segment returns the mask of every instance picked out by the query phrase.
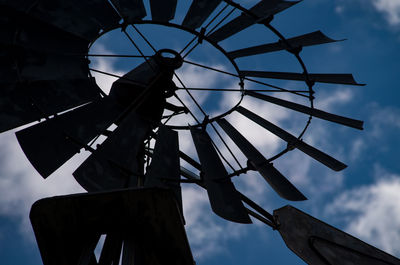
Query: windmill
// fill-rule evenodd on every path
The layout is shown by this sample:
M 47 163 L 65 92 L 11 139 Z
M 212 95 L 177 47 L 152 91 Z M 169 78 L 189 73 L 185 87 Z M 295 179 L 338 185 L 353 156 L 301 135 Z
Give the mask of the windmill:
M 183 227 L 182 203 L 180 183 L 185 182 L 196 184 L 206 189 L 212 210 L 226 220 L 241 223 L 251 223 L 250 216 L 279 231 L 289 248 L 309 264 L 339 264 L 344 259 L 350 264 L 400 264 L 397 259 L 290 206 L 275 210 L 272 215 L 236 189 L 230 178 L 243 175 L 250 171 L 257 171 L 280 197 L 290 201 L 306 200 L 305 196 L 271 163 L 295 148 L 335 171 L 344 170 L 345 164 L 304 142 L 303 138 L 313 117 L 361 130 L 364 122 L 322 111 L 314 107 L 314 86 L 318 83 L 358 85 L 351 74 L 331 74 L 309 73 L 300 53 L 304 47 L 336 42 L 318 31 L 289 38 L 284 37 L 271 23 L 276 16 L 300 1 L 262 0 L 249 9 L 231 0 L 193 0 L 184 18 L 177 23 L 173 22 L 178 2 L 174 0 L 151 0 L 149 4 L 151 16 L 148 20 L 145 5 L 142 0 L 39 1 L 35 0 L 1 1 L 1 24 L 5 31 L 1 38 L 3 96 L 0 102 L 2 111 L 0 132 L 30 124 L 16 133 L 18 141 L 27 157 L 39 174 L 46 178 L 81 150 L 91 151 L 91 155 L 74 171 L 73 178 L 90 193 L 41 200 L 32 207 L 31 218 L 43 260 L 45 264 L 118 264 L 122 250 L 122 264 L 191 264 L 193 260 Z M 92 68 L 88 60 L 91 56 L 89 49 L 97 39 L 115 29 L 120 30 L 138 51 L 143 62 L 115 81 L 108 95 L 100 89 L 90 73 L 95 72 L 111 75 Z M 232 76 L 238 80 L 238 88 L 231 90 L 242 95 L 236 105 L 217 115 L 209 115 L 189 91 L 197 89 L 186 87 L 176 73 L 186 63 Z M 307 115 L 308 120 L 298 136 L 292 134 L 241 105 L 243 97 L 249 97 Z M 285 141 L 288 146 L 268 159 L 225 118 L 235 112 L 243 116 Z M 238 61 L 242 58 L 271 53 L 285 50 L 299 62 L 302 72 L 279 72 L 242 69 Z M 156 25 L 169 27 L 194 35 L 182 49 L 156 49 L 138 29 L 137 25 Z M 225 47 L 230 38 L 257 24 L 276 35 L 276 42 L 230 50 Z M 234 72 L 229 72 L 187 60 L 188 54 L 204 43 L 209 44 L 226 58 Z M 179 131 L 190 131 L 199 161 L 179 150 Z M 264 79 L 298 81 L 305 90 L 292 90 L 268 83 Z M 127 30 L 131 26 L 153 51 L 151 55 L 144 54 Z M 178 90 L 186 90 L 201 113 L 201 118 L 177 94 Z M 95 260 L 92 253 L 101 234 L 108 234 L 99 260 Z M 226 140 L 229 137 L 246 158 L 245 165 L 239 162 Z M 308 106 L 273 95 L 282 92 L 306 99 Z M 238 165 L 233 167 L 215 142 L 214 136 L 220 140 Z M 169 125 L 168 120 L 179 116 L 190 116 L 192 121 L 187 125 Z M 257 83 L 265 89 L 255 90 L 245 88 L 248 82 Z M 181 160 L 198 170 L 197 174 L 181 166 Z M 62 252 L 50 242 L 64 242 Z M 100 135 L 106 138 L 100 145 L 95 142 Z M 179 104 L 172 103 L 169 98 L 176 98 Z M 228 21 L 229 16 L 235 12 L 236 16 Z M 114 55 L 130 57 L 135 55 Z

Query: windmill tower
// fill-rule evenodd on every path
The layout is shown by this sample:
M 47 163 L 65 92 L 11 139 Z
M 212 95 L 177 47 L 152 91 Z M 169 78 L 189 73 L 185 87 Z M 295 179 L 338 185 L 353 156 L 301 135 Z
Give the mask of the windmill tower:
M 121 259 L 122 264 L 194 264 L 185 232 L 180 182 L 192 183 L 206 189 L 212 210 L 219 216 L 229 221 L 247 224 L 254 218 L 279 231 L 289 248 L 309 264 L 359 264 L 400 264 L 399 260 L 290 206 L 276 210 L 271 214 L 235 188 L 232 177 L 245 175 L 250 171 L 257 171 L 278 195 L 289 201 L 306 200 L 305 196 L 271 163 L 293 149 L 297 149 L 335 171 L 343 170 L 347 165 L 302 140 L 313 118 L 320 119 L 361 130 L 364 126 L 362 121 L 329 113 L 314 107 L 315 85 L 321 83 L 359 86 L 351 74 L 332 74 L 310 73 L 301 56 L 302 48 L 336 42 L 319 31 L 288 38 L 270 24 L 276 16 L 300 1 L 261 0 L 249 9 L 237 2 L 226 0 L 193 0 L 183 19 L 178 22 L 173 22 L 178 0 L 149 0 L 150 13 L 148 17 L 143 0 L 93 0 L 87 1 L 1 0 L 2 26 L 6 31 L 1 40 L 3 63 L 0 69 L 5 95 L 0 102 L 2 111 L 0 132 L 31 124 L 16 133 L 20 145 L 32 165 L 45 179 L 82 149 L 92 154 L 78 166 L 72 175 L 88 193 L 40 200 L 32 207 L 31 218 L 44 264 L 118 264 Z M 143 61 L 113 83 L 109 93 L 103 93 L 91 73 L 112 74 L 92 68 L 89 59 L 95 56 L 110 56 L 105 54 L 89 54 L 90 48 L 98 38 L 118 28 L 140 55 L 117 54 L 112 57 L 140 57 Z M 307 115 L 308 120 L 298 135 L 294 135 L 241 105 L 245 96 Z M 268 159 L 241 133 L 226 118 L 233 113 L 237 113 L 257 124 L 286 142 L 285 148 Z M 237 80 L 237 87 L 229 89 L 193 88 L 186 86 L 176 73 L 185 63 L 233 77 Z M 239 59 L 286 50 L 300 65 L 302 72 L 282 72 L 258 70 L 240 67 Z M 172 28 L 192 35 L 192 39 L 177 50 L 171 47 L 159 49 L 138 29 L 138 25 L 155 25 Z M 192 94 L 193 90 L 217 91 L 240 93 L 238 103 L 221 113 L 210 115 Z M 276 41 L 260 45 L 251 44 L 231 51 L 226 42 L 244 30 L 256 25 L 274 34 Z M 189 60 L 188 54 L 206 42 L 224 57 L 234 71 L 230 72 Z M 198 159 L 180 151 L 179 131 L 190 131 Z M 132 28 L 152 50 L 152 54 L 144 54 L 129 32 L 127 28 Z M 101 234 L 107 234 L 99 261 L 95 258 L 93 252 Z M 294 90 L 281 87 L 279 80 L 296 81 L 302 89 Z M 306 105 L 274 95 L 283 93 L 307 100 Z M 179 115 L 191 118 L 183 125 L 172 125 L 168 122 Z M 215 142 L 218 138 L 236 164 L 232 165 Z M 179 97 L 178 90 L 184 90 L 193 101 L 190 105 Z M 245 161 L 240 161 L 230 145 L 230 140 L 243 154 Z M 198 174 L 180 165 L 183 161 L 196 170 Z M 249 83 L 259 85 L 258 89 L 246 88 Z M 101 136 L 106 138 L 100 145 L 95 141 Z M 277 84 L 265 82 L 273 79 Z

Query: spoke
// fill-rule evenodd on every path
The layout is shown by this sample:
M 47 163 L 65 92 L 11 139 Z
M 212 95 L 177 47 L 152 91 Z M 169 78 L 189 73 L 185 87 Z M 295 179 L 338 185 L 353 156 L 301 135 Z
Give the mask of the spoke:
M 147 58 L 143 53 L 139 47 L 130 36 L 126 31 L 126 29 L 124 28 L 122 28 L 122 32 L 123 31 L 125 35 L 135 47 L 137 50 L 142 56 L 148 64 L 153 71 L 155 71 L 154 67 L 149 61 Z
M 220 14 L 230 5 L 228 4 L 226 4 L 225 7 L 220 10 L 214 17 L 204 28 L 205 29 L 207 29 L 212 22 L 214 22 L 217 17 L 221 15 Z M 180 52 L 179 54 L 181 55 L 198 37 L 196 35 Z
M 131 25 L 134 29 L 143 39 L 149 46 L 154 52 L 158 52 L 157 51 L 147 38 L 139 31 L 135 25 L 131 24 Z
M 190 90 L 201 91 L 207 91 L 226 92 L 241 92 L 245 91 L 262 92 L 287 92 L 287 91 L 266 89 L 247 89 L 241 90 L 243 89 L 226 89 L 208 88 L 191 88 L 187 87 L 186 89 Z M 307 90 L 287 90 L 292 92 L 303 93 L 309 93 L 309 91 Z M 183 88 L 179 87 L 178 90 L 180 89 L 181 90 L 186 88 Z
M 298 95 L 304 97 L 308 97 L 310 96 L 301 94 L 298 92 L 286 89 L 273 85 L 263 82 L 253 79 L 245 77 L 242 77 L 237 74 L 235 74 L 225 71 L 211 67 L 193 62 L 186 60 L 183 61 L 186 63 L 200 67 L 214 71 L 228 75 L 240 78 L 242 78 L 245 80 L 263 85 L 269 87 L 277 89 L 283 91 L 281 92 L 286 92 Z
M 233 6 L 232 10 L 219 21 L 207 34 L 206 36 L 208 36 L 224 21 L 234 12 L 236 8 L 234 7 Z M 184 56 L 182 56 L 183 59 L 187 57 L 200 43 L 201 42 L 197 42 Z
M 182 81 L 178 76 L 177 74 L 174 74 L 185 90 L 191 98 L 196 105 L 206 118 L 208 117 L 208 116 L 201 106 L 190 92 L 186 87 Z M 237 159 L 225 141 L 217 130 L 215 126 L 211 123 L 210 123 L 213 129 L 221 140 L 230 153 L 241 169 L 242 169 L 242 167 Z M 223 159 L 229 166 L 234 172 L 235 170 L 235 169 L 227 160 L 214 142 L 213 140 L 212 142 L 213 144 L 220 155 Z
M 110 57 L 127 58 L 139 58 L 150 57 L 152 56 L 133 55 L 129 55 L 111 54 L 85 54 L 84 53 L 84 56 L 91 57 Z M 80 54 L 78 55 L 80 56 L 82 56 L 83 54 Z M 73 55 L 77 55 L 79 54 L 73 54 Z

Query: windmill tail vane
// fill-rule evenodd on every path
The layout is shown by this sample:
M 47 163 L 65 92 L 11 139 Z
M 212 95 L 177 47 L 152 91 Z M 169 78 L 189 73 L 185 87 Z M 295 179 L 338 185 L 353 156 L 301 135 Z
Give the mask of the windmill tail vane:
M 304 141 L 303 137 L 312 120 L 322 120 L 360 130 L 364 129 L 362 121 L 330 113 L 314 107 L 315 94 L 314 85 L 335 84 L 359 86 L 351 74 L 325 73 L 309 73 L 301 56 L 302 50 L 313 46 L 338 42 L 317 31 L 287 38 L 271 24 L 276 16 L 302 1 L 261 0 L 249 8 L 231 0 L 192 0 L 183 18 L 175 15 L 180 12 L 178 0 L 92 0 L 88 1 L 0 0 L 0 27 L 4 30 L 0 37 L 1 66 L 0 133 L 15 129 L 18 142 L 31 164 L 43 178 L 48 178 L 83 149 L 90 155 L 78 165 L 72 175 L 87 193 L 41 199 L 32 206 L 30 217 L 44 265 L 195 264 L 185 230 L 181 183 L 194 184 L 205 189 L 213 212 L 224 220 L 245 224 L 257 220 L 278 231 L 289 249 L 309 264 L 400 264 L 398 259 L 289 205 L 270 213 L 237 189 L 232 179 L 255 170 L 282 199 L 302 202 L 308 198 L 272 163 L 294 148 L 334 171 L 344 170 L 347 165 Z M 259 113 L 241 104 L 245 97 L 260 103 L 305 115 L 308 119 L 300 134 L 296 135 L 269 121 Z M 286 147 L 269 159 L 248 140 L 229 117 L 237 114 L 283 141 Z M 239 87 L 197 88 L 185 85 L 179 71 L 188 65 L 235 79 Z M 285 52 L 293 56 L 302 68 L 302 73 L 265 71 L 257 69 L 243 69 L 243 63 L 275 52 Z M 212 117 L 206 103 L 202 102 L 192 90 L 207 91 L 211 93 L 240 93 L 240 100 L 232 107 Z M 132 54 L 108 54 L 90 53 L 101 37 L 118 31 L 129 43 Z M 121 76 L 99 69 L 89 61 L 91 57 L 141 59 L 140 63 Z M 233 40 L 258 23 L 261 35 L 268 31 L 277 40 L 262 45 L 249 38 L 247 48 Z M 172 38 L 175 44 L 168 47 L 168 40 L 157 43 L 145 32 L 146 26 L 168 28 L 181 32 L 186 38 Z M 207 58 L 207 45 L 229 64 L 222 70 L 188 57 L 201 50 L 201 57 Z M 97 85 L 94 74 L 116 78 L 107 94 Z M 191 135 L 192 150 L 183 151 L 182 130 Z M 93 254 L 102 235 L 106 235 L 99 259 Z M 300 88 L 295 90 L 281 87 L 282 80 L 295 83 Z M 171 49 L 179 41 L 180 48 Z M 290 101 L 282 95 L 292 95 Z M 244 160 L 239 159 L 238 152 L 242 153 Z M 247 90 L 248 84 L 257 88 Z M 173 124 L 174 119 L 184 123 Z

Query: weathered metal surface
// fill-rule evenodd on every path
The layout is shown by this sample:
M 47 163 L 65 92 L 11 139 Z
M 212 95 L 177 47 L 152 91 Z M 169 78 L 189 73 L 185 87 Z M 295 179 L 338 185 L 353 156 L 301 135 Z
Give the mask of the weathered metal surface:
M 224 167 L 214 147 L 209 136 L 205 130 L 195 128 L 191 128 L 191 133 L 201 165 L 203 174 L 203 179 L 212 209 L 216 214 L 223 218 L 234 222 L 243 223 L 252 223 L 238 193 L 235 188 Z
M 141 118 L 135 113 L 130 112 L 108 138 L 76 169 L 73 175 L 80 185 L 88 191 L 96 191 L 134 187 L 138 186 L 139 175 L 143 174 L 144 141 L 149 135 L 151 128 L 151 123 Z
M 100 100 L 83 106 L 43 122 L 17 132 L 16 135 L 20 145 L 25 154 L 31 163 L 39 173 L 45 178 L 51 174 L 78 152 L 90 141 L 111 125 L 113 121 L 122 110 L 109 98 L 104 98 Z
M 129 23 L 133 23 L 136 21 L 140 20 L 146 16 L 146 11 L 142 0 L 111 0 L 111 1 L 118 11 L 121 16 L 123 17 L 125 22 Z
M 299 104 L 281 99 L 258 93 L 251 91 L 245 91 L 245 94 L 280 106 L 294 110 L 300 112 L 311 115 L 315 117 L 347 126 L 357 129 L 362 130 L 363 128 L 363 121 L 353 119 L 333 114 L 314 108 L 312 108 Z
M 258 71 L 240 71 L 242 76 L 246 76 L 266 78 L 279 79 L 287 80 L 302 81 L 306 81 L 326 83 L 336 84 L 357 85 L 363 85 L 357 83 L 354 79 L 352 74 L 308 74 L 310 80 L 306 80 L 306 75 L 299 73 L 280 72 Z
M 250 9 L 250 10 L 257 18 L 252 17 L 247 14 L 243 13 L 242 14 L 210 34 L 209 38 L 215 42 L 219 42 L 226 39 L 231 36 L 249 27 L 250 26 L 270 17 L 298 3 L 300 1 L 296 1 L 272 0 L 262 0 Z
M 332 157 L 321 151 L 311 146 L 277 126 L 252 112 L 240 106 L 237 109 L 237 111 L 258 124 L 285 141 L 294 148 L 297 148 L 306 154 L 320 162 L 330 168 L 336 171 L 340 171 L 347 167 L 346 165 Z
M 144 264 L 163 265 L 175 264 L 180 265 L 194 264 L 192 256 L 176 201 L 172 192 L 162 189 L 133 189 L 118 191 L 72 195 L 41 199 L 32 206 L 30 217 L 44 265 L 67 265 L 76 264 L 86 241 L 92 241 L 102 234 L 119 236 L 123 239 L 132 239 L 144 249 L 143 256 Z
M 145 180 L 144 187 L 157 187 L 170 188 L 174 193 L 181 210 L 182 212 L 182 199 L 180 183 L 180 168 L 179 145 L 178 133 L 162 125 L 159 128 L 154 151 L 150 165 L 147 169 L 145 176 Z
M 0 133 L 14 128 L 55 114 L 97 99 L 99 99 L 99 89 L 93 80 L 87 79 L 68 79 L 70 80 L 54 81 L 56 80 L 30 82 L 13 84 L 0 84 L 0 120 L 2 121 L 0 125 Z
M 346 233 L 323 222 L 291 206 L 286 206 L 274 211 L 274 216 L 278 224 L 278 230 L 289 249 L 290 249 L 308 264 L 315 265 L 400 265 L 400 260 Z
M 221 2 L 223 0 L 193 0 L 193 1 L 182 23 L 183 26 L 193 29 L 195 29 L 201 26 L 204 22 L 211 14 L 217 7 Z
M 284 50 L 286 49 L 290 51 L 290 48 L 294 49 L 298 49 L 303 47 L 323 44 L 328 43 L 336 42 L 339 40 L 334 40 L 330 38 L 325 35 L 320 31 L 317 31 L 310 33 L 291 38 L 287 39 L 288 44 L 289 43 L 290 47 L 283 41 L 279 41 L 277 42 L 254 46 L 234 51 L 228 52 L 228 55 L 233 58 L 237 58 L 267 53 Z
M 167 22 L 173 19 L 175 15 L 177 3 L 177 0 L 150 0 L 150 4 L 152 17 L 152 20 L 155 21 Z
M 294 201 L 306 200 L 307 198 L 289 181 L 269 162 L 266 159 L 249 141 L 242 135 L 228 122 L 224 119 L 222 119 L 217 121 L 222 128 L 239 148 L 247 158 L 252 166 L 258 171 L 275 191 L 283 198 Z

